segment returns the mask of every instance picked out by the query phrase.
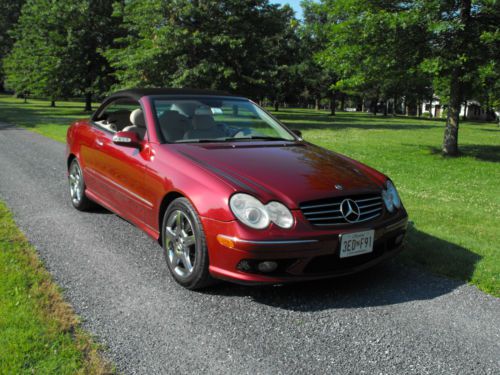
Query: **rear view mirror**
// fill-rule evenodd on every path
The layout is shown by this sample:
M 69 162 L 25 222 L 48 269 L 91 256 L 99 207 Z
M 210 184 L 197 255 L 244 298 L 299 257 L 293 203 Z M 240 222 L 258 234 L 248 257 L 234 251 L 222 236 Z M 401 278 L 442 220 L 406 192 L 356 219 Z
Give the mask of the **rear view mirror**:
M 126 147 L 139 148 L 140 144 L 140 140 L 136 132 L 130 131 L 119 131 L 114 135 L 112 139 L 115 144 Z

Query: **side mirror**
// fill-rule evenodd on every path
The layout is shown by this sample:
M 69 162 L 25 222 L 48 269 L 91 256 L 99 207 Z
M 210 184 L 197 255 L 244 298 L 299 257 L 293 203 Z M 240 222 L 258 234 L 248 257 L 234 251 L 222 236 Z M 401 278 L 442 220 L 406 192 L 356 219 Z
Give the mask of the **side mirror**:
M 296 129 L 292 129 L 291 131 L 297 136 L 301 138 L 302 138 L 302 133 L 301 131 Z
M 139 148 L 141 142 L 138 135 L 135 132 L 131 131 L 119 131 L 114 135 L 112 139 L 115 144 L 126 147 Z

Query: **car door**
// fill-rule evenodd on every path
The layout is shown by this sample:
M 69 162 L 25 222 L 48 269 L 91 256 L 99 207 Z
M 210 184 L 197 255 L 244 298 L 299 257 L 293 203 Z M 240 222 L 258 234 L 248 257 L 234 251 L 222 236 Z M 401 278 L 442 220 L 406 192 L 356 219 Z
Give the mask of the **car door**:
M 129 109 L 129 113 L 136 109 L 140 109 L 139 102 L 132 100 L 119 99 L 117 103 L 113 103 L 96 119 L 94 133 L 95 138 L 93 159 L 99 196 L 115 211 L 131 221 L 143 223 L 152 208 L 152 203 L 145 199 L 144 176 L 144 164 L 149 158 L 148 147 L 135 148 L 118 145 L 112 141 L 117 129 L 120 130 L 132 124 L 122 115 L 118 116 L 113 129 L 106 128 L 105 120 L 113 119 L 113 113 L 123 113 L 125 106 Z M 116 110 L 117 106 L 121 109 Z

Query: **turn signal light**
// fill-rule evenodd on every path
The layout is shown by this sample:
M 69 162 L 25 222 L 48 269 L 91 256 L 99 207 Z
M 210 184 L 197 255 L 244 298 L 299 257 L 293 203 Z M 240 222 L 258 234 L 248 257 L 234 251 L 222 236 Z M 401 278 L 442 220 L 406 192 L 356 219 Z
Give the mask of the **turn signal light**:
M 218 234 L 217 237 L 216 236 L 218 242 L 222 245 L 229 248 L 234 248 L 235 244 L 233 240 L 230 238 L 226 236 Z

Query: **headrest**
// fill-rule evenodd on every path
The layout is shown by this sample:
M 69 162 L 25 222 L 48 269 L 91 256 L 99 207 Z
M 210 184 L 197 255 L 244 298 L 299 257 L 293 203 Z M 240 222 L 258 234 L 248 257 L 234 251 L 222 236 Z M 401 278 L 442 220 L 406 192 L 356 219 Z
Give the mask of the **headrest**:
M 205 130 L 213 128 L 216 125 L 212 115 L 209 115 L 202 114 L 198 115 L 194 115 L 192 120 L 193 128 L 196 130 Z
M 136 109 L 130 113 L 130 121 L 132 125 L 142 128 L 146 128 L 146 126 L 142 109 Z

